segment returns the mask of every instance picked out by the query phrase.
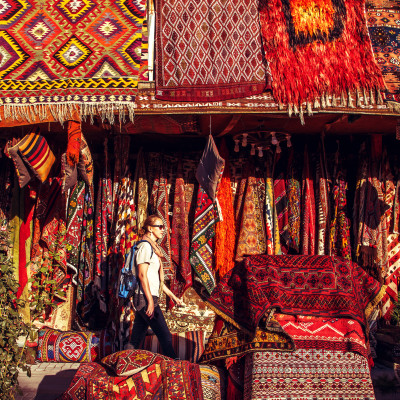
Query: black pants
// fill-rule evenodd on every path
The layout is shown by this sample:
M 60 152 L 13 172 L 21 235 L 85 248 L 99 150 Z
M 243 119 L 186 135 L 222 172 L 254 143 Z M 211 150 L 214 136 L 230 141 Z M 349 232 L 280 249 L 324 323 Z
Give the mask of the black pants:
M 148 327 L 150 326 L 157 337 L 159 341 L 164 355 L 176 360 L 176 354 L 172 346 L 172 336 L 169 330 L 162 312 L 158 304 L 154 309 L 154 313 L 152 318 L 149 318 L 146 314 L 147 306 L 144 307 L 136 311 L 131 337 L 131 345 L 136 349 L 138 349 L 145 337 Z

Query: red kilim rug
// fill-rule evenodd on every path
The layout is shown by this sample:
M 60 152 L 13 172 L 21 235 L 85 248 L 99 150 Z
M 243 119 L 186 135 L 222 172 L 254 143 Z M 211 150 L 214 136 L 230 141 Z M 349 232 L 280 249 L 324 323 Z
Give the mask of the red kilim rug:
M 357 90 L 364 95 L 371 96 L 373 102 L 375 95 L 375 91 L 384 88 L 381 72 L 374 60 L 365 20 L 365 0 L 260 0 L 260 16 L 265 55 L 271 71 L 273 94 L 278 103 L 292 105 L 296 107 L 305 102 L 309 102 L 308 109 L 315 102 L 314 106 L 325 103 L 328 95 L 335 95 L 333 102 L 352 102 L 348 97 L 348 92 Z
M 2 0 L 0 10 L 0 106 L 4 107 L 6 118 L 27 118 L 37 115 L 46 115 L 49 108 L 57 120 L 65 120 L 79 105 L 83 114 L 100 114 L 113 122 L 115 112 L 128 110 L 132 119 L 139 71 L 142 57 L 142 27 L 146 12 L 146 0 L 103 0 L 58 0 L 52 1 Z
M 289 255 L 275 256 L 264 255 L 247 257 L 242 265 L 238 265 L 217 284 L 207 302 L 222 317 L 245 331 L 254 332 L 260 320 L 267 310 L 275 308 L 286 314 L 292 314 L 311 315 L 323 317 L 345 317 L 354 319 L 364 326 L 366 325 L 366 314 L 371 312 L 374 305 L 382 299 L 385 289 L 381 289 L 380 284 L 355 263 L 342 258 L 326 256 L 293 256 Z
M 266 70 L 262 58 L 257 0 L 240 1 L 236 0 L 156 0 L 157 18 L 157 45 L 156 98 L 177 101 L 212 101 L 244 97 L 263 92 L 266 85 Z

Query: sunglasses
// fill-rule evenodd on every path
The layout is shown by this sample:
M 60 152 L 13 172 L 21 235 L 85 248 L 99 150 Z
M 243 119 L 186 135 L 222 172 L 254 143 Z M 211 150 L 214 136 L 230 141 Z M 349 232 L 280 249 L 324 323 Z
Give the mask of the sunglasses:
M 157 227 L 162 230 L 165 229 L 165 225 L 161 224 L 159 225 L 150 225 L 153 227 Z

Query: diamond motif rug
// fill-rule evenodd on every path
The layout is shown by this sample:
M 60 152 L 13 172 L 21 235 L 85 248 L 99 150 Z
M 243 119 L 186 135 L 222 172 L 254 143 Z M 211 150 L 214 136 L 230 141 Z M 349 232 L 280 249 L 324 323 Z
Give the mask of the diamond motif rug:
M 278 103 L 292 105 L 296 109 L 306 101 L 309 112 L 314 107 L 324 106 L 332 100 L 326 98 L 333 95 L 332 105 L 337 102 L 356 105 L 348 92 L 357 91 L 365 97 L 371 97 L 371 101 L 381 100 L 378 89 L 385 89 L 381 73 L 374 60 L 365 20 L 365 0 L 260 0 L 260 17 L 265 56 L 271 71 L 273 95 Z
M 385 95 L 386 100 L 400 102 L 400 60 L 399 56 L 400 48 L 399 38 L 400 32 L 400 27 L 398 23 L 400 16 L 400 3 L 398 3 L 396 8 L 372 9 L 367 9 L 367 22 L 372 44 L 375 60 L 381 69 L 387 88 Z
M 289 255 L 277 256 L 264 255 L 247 257 L 242 265 L 238 265 L 219 282 L 207 300 L 208 305 L 217 313 L 225 319 L 240 329 L 253 333 L 256 329 L 260 320 L 268 310 L 275 308 L 286 314 L 294 314 L 311 315 L 323 317 L 342 317 L 351 318 L 357 321 L 365 327 L 367 314 L 371 313 L 374 307 L 383 297 L 386 287 L 381 288 L 379 282 L 374 279 L 357 264 L 339 257 L 319 256 L 293 256 Z
M 157 86 L 156 97 L 160 99 L 180 101 L 212 101 L 244 97 L 263 92 L 266 86 L 266 69 L 262 59 L 260 32 L 257 1 L 238 2 L 237 0 L 156 0 L 157 16 L 157 63 L 156 80 Z
M 133 105 L 137 88 L 138 75 L 141 64 L 142 28 L 146 13 L 146 0 L 106 0 L 102 1 L 82 0 L 33 1 L 21 0 L 2 0 L 0 10 L 0 105 L 4 107 L 5 117 L 10 119 L 23 118 L 28 119 L 38 115 L 46 115 L 49 108 L 56 120 L 65 120 L 79 107 L 81 114 L 99 114 L 113 122 L 115 111 L 129 111 L 129 116 L 133 118 Z

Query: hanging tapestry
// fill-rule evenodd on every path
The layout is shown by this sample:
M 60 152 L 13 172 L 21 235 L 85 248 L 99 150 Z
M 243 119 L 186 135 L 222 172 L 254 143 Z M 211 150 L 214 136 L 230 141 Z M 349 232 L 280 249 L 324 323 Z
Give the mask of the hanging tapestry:
M 335 317 L 351 317 L 366 327 L 366 316 L 372 312 L 374 306 L 382 299 L 386 287 L 381 287 L 379 283 L 355 263 L 341 258 L 325 256 L 270 256 L 266 255 L 247 257 L 244 262 L 238 265 L 220 281 L 207 301 L 210 307 L 217 313 L 240 329 L 250 332 L 254 332 L 259 322 L 266 312 L 273 308 L 279 308 L 283 313 Z
M 266 241 L 267 249 L 267 254 L 272 255 L 276 254 L 280 254 L 281 250 L 280 251 L 279 229 L 277 223 L 277 219 L 276 208 L 274 202 L 274 184 L 269 160 L 268 158 L 266 167 L 265 192 L 265 207 L 264 211 L 265 217 Z
M 235 260 L 242 261 L 244 256 L 249 255 L 264 254 L 266 251 L 266 241 L 264 219 L 264 201 L 259 197 L 258 182 L 260 178 L 256 177 L 254 172 L 247 177 L 245 185 L 241 184 L 237 206 L 239 211 L 237 211 L 238 218 L 237 221 L 239 229 L 238 228 L 237 244 Z M 264 186 L 264 197 L 265 195 L 265 184 Z
M 290 152 L 288 164 L 287 181 L 286 185 L 288 214 L 288 232 L 289 236 L 288 243 L 289 248 L 293 249 L 295 253 L 299 253 L 300 237 L 300 225 L 301 221 L 300 217 L 301 199 L 301 189 L 300 182 L 298 178 L 298 170 L 297 163 L 294 157 L 293 147 Z
M 186 204 L 185 185 L 183 177 L 182 164 L 181 158 L 179 159 L 176 179 L 175 183 L 174 200 L 172 223 L 171 244 L 171 257 L 173 264 L 173 270 L 174 276 L 171 281 L 170 288 L 175 295 L 181 298 L 185 292 L 192 284 L 192 272 L 189 260 L 190 245 L 188 216 L 190 204 Z M 171 299 L 169 308 L 173 308 L 173 302 Z
M 215 204 L 211 200 L 202 188 L 199 186 L 197 197 L 197 201 L 191 246 L 190 253 L 190 263 L 201 282 L 206 289 L 208 293 L 211 293 L 215 286 L 213 251 L 215 231 L 215 225 L 219 219 Z
M 315 255 L 315 239 L 316 221 L 315 208 L 314 185 L 314 181 L 310 169 L 310 165 L 308 147 L 306 146 L 304 153 L 303 173 L 302 182 L 303 203 L 302 208 L 301 233 L 301 254 L 308 255 Z
M 137 225 L 138 229 L 141 229 L 145 220 L 147 217 L 147 210 L 149 198 L 148 197 L 148 184 L 146 168 L 143 151 L 144 150 L 140 149 L 137 157 L 135 173 L 134 180 L 134 198 L 136 202 L 137 210 Z
M 45 117 L 49 108 L 56 120 L 63 121 L 73 118 L 73 114 L 77 107 L 82 116 L 98 114 L 113 124 L 116 111 L 129 113 L 129 119 L 133 119 L 134 106 L 139 70 L 141 63 L 142 27 L 146 12 L 146 0 L 119 1 L 78 1 L 68 0 L 33 2 L 24 1 L 16 2 L 7 0 L 2 12 L 0 46 L 3 50 L 3 62 L 0 66 L 0 95 L 6 119 Z
M 379 90 L 384 89 L 384 84 L 380 70 L 374 59 L 365 19 L 365 0 L 320 0 L 316 3 L 310 0 L 301 1 L 295 0 L 261 0 L 259 11 L 265 56 L 271 71 L 273 95 L 277 102 L 282 105 L 286 104 L 302 112 L 303 103 L 307 101 L 307 108 L 310 113 L 312 107 L 325 106 L 328 96 L 333 96 L 332 105 L 336 105 L 336 101 L 352 103 L 350 92 L 356 91 L 363 95 L 367 104 L 367 94 L 371 102 L 376 102 L 375 97 L 379 98 Z M 328 105 L 332 104 L 328 98 Z
M 400 77 L 399 52 L 400 46 L 398 38 L 400 33 L 400 27 L 398 23 L 400 16 L 400 3 L 383 6 L 376 4 L 382 1 L 374 0 L 369 0 L 369 6 L 374 5 L 377 9 L 367 7 L 367 22 L 373 50 L 376 62 L 380 67 L 386 86 L 385 99 L 391 101 L 400 102 Z
M 229 152 L 224 139 L 223 138 L 220 148 L 220 155 L 225 161 L 225 165 L 219 188 L 217 197 L 223 218 L 216 225 L 215 229 L 216 233 L 215 244 L 215 269 L 219 276 L 222 277 L 234 267 L 234 258 L 236 235 L 236 231 L 233 227 L 235 226 L 235 221 L 233 203 L 233 197 L 231 183 L 231 177 L 229 161 Z
M 103 312 L 107 311 L 106 291 L 107 287 L 108 269 L 108 265 L 107 256 L 109 248 L 109 237 L 112 220 L 112 186 L 107 147 L 107 142 L 105 142 L 105 161 L 104 168 L 99 179 L 98 191 L 96 204 L 95 225 L 95 270 L 94 287 L 100 303 L 100 308 Z
M 329 246 L 330 255 L 339 256 L 349 260 L 351 260 L 350 229 L 350 221 L 346 214 L 347 210 L 347 200 L 346 196 L 347 190 L 347 183 L 345 179 L 345 172 L 343 167 L 338 167 L 337 175 L 332 188 L 332 207 L 330 227 Z
M 201 360 L 202 363 L 210 362 L 214 363 L 215 361 L 232 357 L 242 356 L 248 352 L 257 351 L 294 351 L 295 348 L 293 340 L 284 332 L 276 320 L 270 321 L 266 329 L 257 328 L 254 336 L 249 335 L 236 329 L 232 324 L 217 317 L 212 334 L 208 340 L 203 354 Z
M 284 399 L 299 400 L 374 400 L 375 398 L 368 361 L 364 356 L 356 353 L 331 350 L 307 349 L 298 349 L 294 352 L 257 352 L 246 355 L 244 383 L 244 400 Z
M 284 173 L 280 172 L 274 181 L 274 203 L 277 215 L 277 225 L 279 230 L 280 238 L 281 251 L 286 254 L 288 250 L 289 235 L 288 226 L 288 201 L 286 187 L 286 181 L 284 177 Z
M 362 326 L 356 320 L 345 318 L 328 318 L 313 316 L 295 315 L 279 314 L 275 313 L 274 316 L 283 329 L 293 340 L 297 348 L 309 349 L 332 350 L 346 352 L 350 351 L 358 353 L 368 358 L 368 346 Z
M 317 255 L 326 255 L 327 245 L 328 222 L 329 212 L 329 182 L 330 184 L 327 169 L 325 149 L 323 139 L 319 146 L 319 157 L 317 158 L 316 173 L 316 182 L 317 186 L 316 190 L 317 212 L 318 212 L 317 221 Z
M 187 101 L 214 101 L 226 99 L 245 97 L 263 92 L 266 86 L 266 68 L 262 58 L 260 32 L 257 1 L 249 0 L 244 4 L 235 0 L 203 0 L 196 2 L 188 0 L 156 0 L 156 40 L 157 52 L 156 97 L 164 100 Z
M 151 211 L 151 213 L 157 215 L 162 221 L 165 228 L 162 232 L 162 236 L 158 243 L 160 246 L 162 251 L 162 255 L 161 259 L 164 271 L 165 280 L 171 280 L 173 276 L 173 269 L 171 263 L 171 249 L 170 226 L 169 209 L 167 181 L 167 176 L 164 171 L 162 161 L 157 175 L 154 181 L 149 203 Z

